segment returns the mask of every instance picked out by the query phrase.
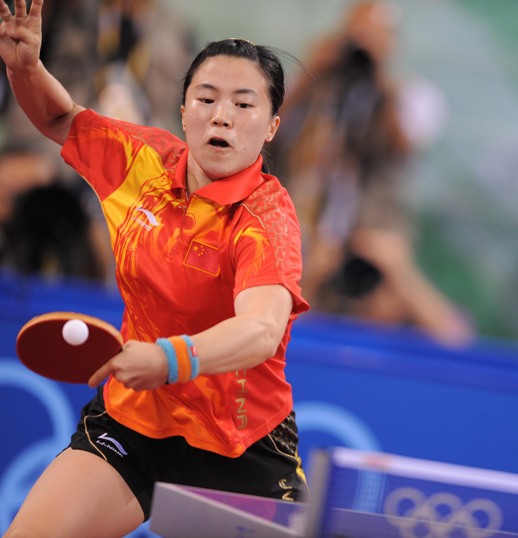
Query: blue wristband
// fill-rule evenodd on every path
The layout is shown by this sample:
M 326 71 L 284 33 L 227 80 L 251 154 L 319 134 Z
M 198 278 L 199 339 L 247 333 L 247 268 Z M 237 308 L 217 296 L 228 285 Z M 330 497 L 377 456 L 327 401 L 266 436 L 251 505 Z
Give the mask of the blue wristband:
M 199 359 L 197 353 L 196 348 L 193 342 L 189 336 L 184 334 L 180 336 L 186 343 L 191 365 L 191 380 L 197 377 L 199 373 Z
M 174 347 L 170 341 L 166 338 L 160 338 L 156 340 L 156 344 L 160 346 L 164 352 L 166 356 L 168 365 L 168 377 L 167 384 L 175 383 L 178 378 L 178 363 Z

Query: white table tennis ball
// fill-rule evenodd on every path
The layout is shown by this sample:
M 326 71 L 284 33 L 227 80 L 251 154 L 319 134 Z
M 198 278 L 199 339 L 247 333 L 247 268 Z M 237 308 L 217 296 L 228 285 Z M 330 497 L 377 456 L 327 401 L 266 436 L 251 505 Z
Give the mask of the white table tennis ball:
M 89 335 L 89 331 L 88 327 L 86 323 L 78 319 L 72 319 L 63 324 L 62 334 L 65 341 L 69 344 L 73 346 L 77 346 L 81 345 L 87 341 Z

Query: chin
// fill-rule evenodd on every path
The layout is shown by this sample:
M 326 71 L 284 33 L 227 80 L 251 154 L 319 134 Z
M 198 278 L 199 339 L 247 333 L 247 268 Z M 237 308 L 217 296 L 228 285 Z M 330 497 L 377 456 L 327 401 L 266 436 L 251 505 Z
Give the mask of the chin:
M 241 170 L 227 170 L 215 169 L 217 170 L 212 169 L 214 170 L 209 170 L 205 171 L 205 173 L 207 177 L 210 181 L 217 181 L 233 175 L 237 173 L 237 172 Z

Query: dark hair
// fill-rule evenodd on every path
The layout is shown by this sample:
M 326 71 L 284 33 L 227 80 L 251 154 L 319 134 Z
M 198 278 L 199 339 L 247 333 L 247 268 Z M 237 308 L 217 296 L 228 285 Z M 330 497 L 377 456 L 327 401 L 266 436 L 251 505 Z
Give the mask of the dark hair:
M 279 58 L 275 52 L 269 47 L 254 44 L 248 41 L 241 39 L 227 39 L 219 41 L 211 42 L 195 57 L 184 79 L 182 101 L 184 104 L 187 90 L 190 85 L 195 74 L 204 61 L 211 57 L 222 56 L 226 56 L 244 58 L 256 63 L 268 82 L 268 88 L 272 109 L 272 115 L 277 114 L 283 102 L 285 93 L 284 76 L 284 71 Z

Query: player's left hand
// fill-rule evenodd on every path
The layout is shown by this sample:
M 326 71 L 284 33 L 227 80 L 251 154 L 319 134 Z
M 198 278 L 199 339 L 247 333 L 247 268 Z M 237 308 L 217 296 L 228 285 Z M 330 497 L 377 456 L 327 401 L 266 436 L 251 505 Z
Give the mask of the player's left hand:
M 27 12 L 27 3 L 23 0 L 17 0 L 15 4 L 15 13 L 12 14 L 5 0 L 0 0 L 0 17 L 3 21 L 0 25 L 0 55 L 9 69 L 15 70 L 33 68 L 39 61 L 42 38 L 42 21 L 41 16 L 43 0 L 33 0 L 29 12 Z

